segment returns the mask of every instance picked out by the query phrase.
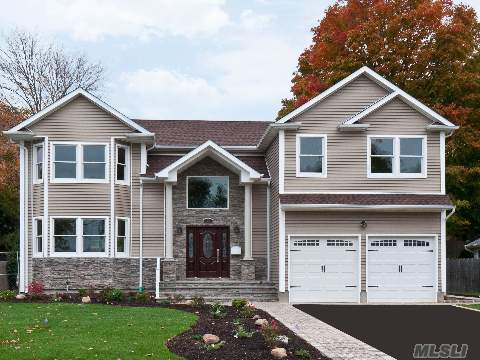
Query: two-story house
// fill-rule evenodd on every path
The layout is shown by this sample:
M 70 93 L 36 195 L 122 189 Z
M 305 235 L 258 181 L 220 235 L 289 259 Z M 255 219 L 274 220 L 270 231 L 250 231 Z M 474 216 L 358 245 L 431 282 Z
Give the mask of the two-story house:
M 295 302 L 434 302 L 442 299 L 446 289 L 446 218 L 453 208 L 445 191 L 445 138 L 457 127 L 365 66 L 276 122 L 142 120 L 130 119 L 82 89 L 73 92 L 5 133 L 13 141 L 20 145 L 20 292 L 33 280 L 42 281 L 48 290 L 113 287 L 124 289 L 156 289 L 158 298 L 173 293 L 195 294 L 215 298 L 239 296 L 270 300 L 279 298 Z

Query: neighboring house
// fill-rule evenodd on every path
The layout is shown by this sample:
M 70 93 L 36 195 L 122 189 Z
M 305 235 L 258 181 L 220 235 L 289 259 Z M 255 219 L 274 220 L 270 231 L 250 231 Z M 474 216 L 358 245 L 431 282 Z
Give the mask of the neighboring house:
M 445 193 L 445 136 L 456 129 L 454 125 L 365 66 L 276 122 L 140 120 L 129 119 L 98 99 L 82 90 L 75 91 L 5 133 L 20 146 L 20 229 L 20 292 L 33 279 L 41 280 L 49 290 L 112 287 L 127 289 L 156 288 L 157 258 L 160 265 L 159 290 L 161 296 L 169 292 L 207 289 L 216 296 L 237 294 L 259 298 L 287 298 L 292 302 L 371 302 L 438 301 L 446 292 L 446 212 L 454 208 Z
M 464 247 L 468 252 L 473 253 L 473 257 L 476 259 L 480 259 L 480 238 L 479 238 L 465 245 Z

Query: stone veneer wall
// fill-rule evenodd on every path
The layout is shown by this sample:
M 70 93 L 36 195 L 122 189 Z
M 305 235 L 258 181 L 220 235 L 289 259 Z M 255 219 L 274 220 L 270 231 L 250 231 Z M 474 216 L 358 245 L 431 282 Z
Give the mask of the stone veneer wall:
M 139 281 L 139 258 L 33 258 L 32 263 L 33 280 L 43 281 L 46 290 L 66 290 L 68 280 L 69 289 L 91 288 L 100 289 L 109 287 L 129 290 L 133 290 L 138 289 Z M 155 280 L 156 258 L 143 258 L 143 285 L 145 289 L 150 290 L 155 289 Z
M 242 248 L 242 256 L 231 256 L 230 265 L 230 279 L 240 279 L 241 276 L 240 261 L 243 257 L 244 247 L 244 186 L 239 183 L 239 177 L 237 175 L 210 158 L 205 158 L 187 169 L 178 176 L 177 184 L 173 188 L 173 205 L 174 257 L 177 261 L 177 280 L 181 280 L 186 278 L 186 226 L 193 226 L 213 225 L 224 226 L 230 227 L 230 245 L 240 245 Z M 186 190 L 186 182 L 187 176 L 229 176 L 229 209 L 187 209 Z M 177 225 L 182 226 L 182 233 L 178 235 L 176 231 Z M 211 223 L 206 224 L 204 219 L 212 219 Z M 240 231 L 236 234 L 235 227 L 238 227 Z

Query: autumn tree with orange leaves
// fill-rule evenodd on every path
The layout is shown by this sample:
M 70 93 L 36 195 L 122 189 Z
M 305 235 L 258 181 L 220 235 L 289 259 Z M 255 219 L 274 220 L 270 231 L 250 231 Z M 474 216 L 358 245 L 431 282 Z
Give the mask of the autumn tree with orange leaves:
M 474 10 L 469 6 L 455 4 L 449 0 L 349 0 L 338 1 L 327 9 L 319 25 L 313 28 L 313 42 L 299 57 L 297 69 L 292 80 L 292 98 L 283 100 L 278 116 L 283 116 L 364 65 L 368 66 L 457 125 L 462 126 L 447 142 L 447 190 L 457 206 L 457 213 L 449 220 L 449 235 L 467 241 L 480 236 L 480 30 L 480 26 Z

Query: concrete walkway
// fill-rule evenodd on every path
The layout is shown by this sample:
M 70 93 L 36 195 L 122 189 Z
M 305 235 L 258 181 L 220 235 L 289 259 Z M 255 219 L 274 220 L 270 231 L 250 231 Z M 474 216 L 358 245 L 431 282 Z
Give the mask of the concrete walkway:
M 254 303 L 258 308 L 267 312 L 293 331 L 294 333 L 308 342 L 326 356 L 335 360 L 394 360 L 394 358 L 331 326 L 305 313 L 286 303 L 271 302 L 269 303 Z

